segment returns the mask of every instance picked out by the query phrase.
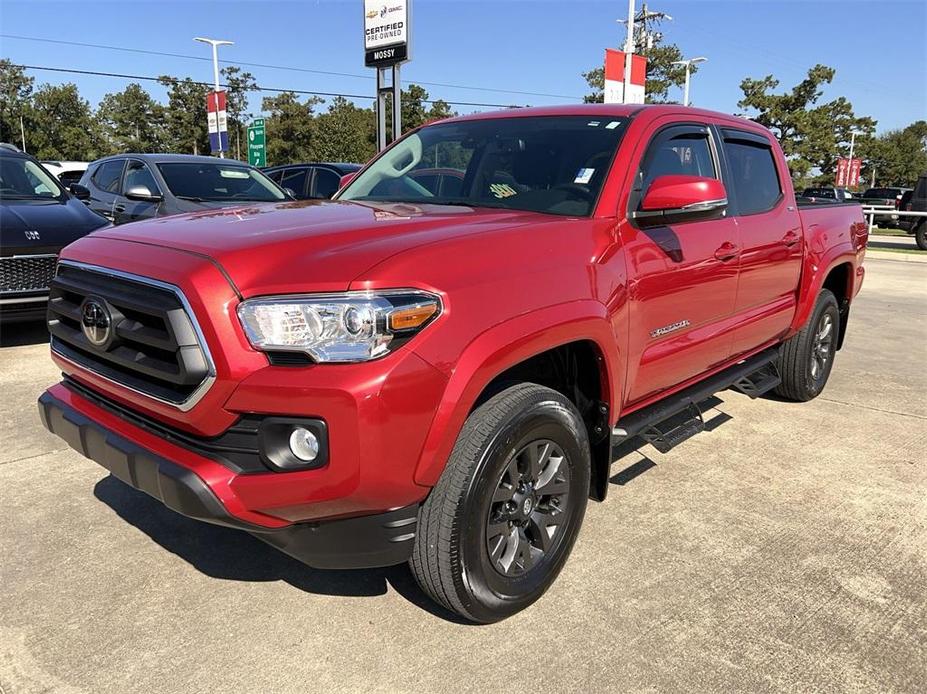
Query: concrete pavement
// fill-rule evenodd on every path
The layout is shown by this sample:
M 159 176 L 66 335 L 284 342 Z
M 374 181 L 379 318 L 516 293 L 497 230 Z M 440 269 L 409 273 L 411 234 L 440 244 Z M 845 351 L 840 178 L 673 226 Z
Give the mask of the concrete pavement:
M 927 674 L 927 266 L 870 259 L 865 287 L 852 311 L 850 330 L 825 394 L 811 403 L 794 404 L 724 392 L 713 414 L 714 427 L 663 456 L 647 445 L 615 462 L 609 500 L 591 506 L 575 551 L 552 591 L 528 611 L 497 625 L 478 627 L 459 623 L 425 601 L 405 566 L 380 571 L 328 572 L 310 570 L 242 533 L 186 520 L 107 475 L 41 429 L 34 402 L 43 387 L 57 379 L 39 329 L 4 328 L 0 348 L 0 586 L 0 691 L 109 693 L 154 692 L 560 691 L 922 691 Z

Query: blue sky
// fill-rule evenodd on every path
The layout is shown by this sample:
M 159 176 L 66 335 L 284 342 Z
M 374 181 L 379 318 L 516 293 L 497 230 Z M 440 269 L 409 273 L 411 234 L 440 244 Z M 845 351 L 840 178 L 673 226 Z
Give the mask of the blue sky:
M 922 0 L 748 1 L 652 0 L 650 7 L 673 15 L 661 30 L 689 56 L 706 55 L 709 60 L 692 80 L 692 101 L 696 105 L 727 112 L 736 112 L 740 79 L 774 74 L 785 88 L 798 82 L 812 65 L 819 62 L 836 67 L 837 75 L 824 97 L 847 96 L 858 114 L 876 117 L 881 132 L 927 117 L 927 3 Z M 0 0 L 0 33 L 207 57 L 209 48 L 191 41 L 195 34 L 235 40 L 235 46 L 222 49 L 220 57 L 229 60 L 344 73 L 339 76 L 264 67 L 247 67 L 262 86 L 373 95 L 373 71 L 362 66 L 362 0 L 172 2 L 72 0 L 66 3 Z M 623 30 L 614 20 L 626 12 L 627 1 L 413 0 L 413 60 L 403 69 L 403 81 L 428 82 L 537 93 L 543 96 L 426 85 L 432 97 L 456 101 L 534 105 L 576 102 L 587 90 L 579 73 L 602 63 L 604 47 L 618 47 Z M 211 66 L 203 60 L 157 56 L 0 37 L 0 55 L 24 64 L 147 75 L 171 74 L 211 81 Z M 121 90 L 128 80 L 32 71 L 37 83 L 74 81 L 93 105 L 107 92 Z M 156 85 L 142 83 L 160 99 L 164 92 Z M 478 110 L 470 106 L 455 106 L 460 113 Z

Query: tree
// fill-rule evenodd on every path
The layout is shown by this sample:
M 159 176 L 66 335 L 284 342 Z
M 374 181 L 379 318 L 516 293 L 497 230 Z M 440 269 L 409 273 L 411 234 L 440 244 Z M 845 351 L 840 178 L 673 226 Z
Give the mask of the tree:
M 786 156 L 794 180 L 806 179 L 813 174 L 823 181 L 832 180 L 837 158 L 848 156 L 852 130 L 862 131 L 864 137 L 874 131 L 876 123 L 872 118 L 855 116 L 852 106 L 844 96 L 825 103 L 818 103 L 823 95 L 823 85 L 831 83 L 835 74 L 834 68 L 818 64 L 809 70 L 807 77 L 790 91 L 782 94 L 769 93 L 779 87 L 779 81 L 770 74 L 761 79 L 745 78 L 740 86 L 744 96 L 738 103 L 739 108 L 748 109 L 744 115 L 772 130 L 776 134 Z
M 24 69 L 14 65 L 7 59 L 0 59 L 0 141 L 14 143 L 21 146 L 20 117 L 26 115 L 33 89 L 34 79 L 26 75 Z
M 405 133 L 428 122 L 457 115 L 450 108 L 448 103 L 441 100 L 435 100 L 429 109 L 424 105 L 430 100 L 429 93 L 420 85 L 410 83 L 409 88 L 401 91 L 401 119 L 402 132 Z M 386 103 L 386 115 L 387 131 L 392 132 L 392 96 L 387 94 Z
M 241 159 L 241 139 L 244 120 L 251 117 L 248 113 L 248 93 L 257 90 L 256 80 L 250 72 L 243 72 L 237 66 L 226 66 L 220 71 L 226 85 L 227 112 L 230 143 L 230 148 L 234 146 L 236 158 Z M 247 150 L 244 157 L 247 159 Z
M 27 141 L 30 153 L 41 159 L 57 159 L 90 161 L 102 155 L 105 150 L 98 123 L 94 117 L 88 102 L 80 97 L 76 84 L 69 83 L 62 85 L 43 85 L 35 92 L 31 108 L 27 111 L 26 120 Z
M 159 83 L 167 88 L 168 104 L 166 110 L 164 126 L 164 139 L 165 149 L 170 152 L 200 154 L 209 152 L 209 146 L 205 100 L 209 89 L 204 85 L 187 78 L 182 80 L 166 75 L 158 78 Z
M 165 108 L 156 101 L 137 83 L 130 83 L 123 92 L 106 94 L 100 104 L 97 114 L 105 129 L 111 150 L 117 152 L 157 152 L 163 150 L 165 115 Z
M 919 120 L 901 129 L 886 132 L 878 137 L 857 142 L 859 155 L 863 162 L 861 179 L 871 179 L 873 174 L 880 185 L 913 187 L 920 175 L 927 171 L 927 121 Z
M 316 159 L 316 139 L 317 125 L 315 121 L 315 109 L 323 100 L 314 96 L 309 98 L 304 102 L 300 102 L 296 94 L 292 92 L 283 92 L 275 96 L 263 98 L 262 108 L 268 115 L 265 119 L 265 126 L 267 137 L 266 150 L 268 164 L 283 164 Z
M 340 95 L 333 99 L 326 113 L 317 116 L 315 120 L 315 139 L 313 149 L 315 156 L 321 161 L 367 162 L 375 153 L 375 139 L 374 135 L 375 121 L 374 112 L 368 108 L 360 108 Z

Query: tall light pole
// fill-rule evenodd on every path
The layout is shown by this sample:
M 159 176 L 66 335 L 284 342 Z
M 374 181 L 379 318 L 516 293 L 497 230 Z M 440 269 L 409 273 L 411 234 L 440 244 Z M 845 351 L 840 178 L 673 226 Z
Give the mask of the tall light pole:
M 673 65 L 685 65 L 684 106 L 689 106 L 690 82 L 690 75 L 691 65 L 707 61 L 706 57 L 699 56 L 690 59 L 672 62 Z
M 223 45 L 234 45 L 232 41 L 212 39 L 201 37 L 195 37 L 194 40 L 200 42 L 210 44 L 212 48 L 212 52 L 214 73 L 214 78 L 215 92 L 220 92 L 218 58 L 218 46 Z M 224 158 L 224 152 L 220 151 L 220 158 Z

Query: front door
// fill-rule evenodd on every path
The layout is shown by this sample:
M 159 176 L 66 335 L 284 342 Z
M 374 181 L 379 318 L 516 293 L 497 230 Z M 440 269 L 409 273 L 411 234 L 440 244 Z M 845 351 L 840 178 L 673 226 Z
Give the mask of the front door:
M 121 191 L 113 207 L 113 222 L 117 224 L 155 217 L 158 213 L 161 202 L 128 199 L 125 195 L 127 191 L 134 187 L 144 187 L 151 193 L 157 195 L 161 193 L 153 175 L 146 164 L 139 160 L 129 160 L 125 170 Z
M 633 405 L 724 363 L 731 354 L 732 326 L 739 271 L 739 238 L 736 223 L 722 211 L 715 217 L 640 229 L 632 224 L 623 225 L 622 236 L 628 267 L 630 311 L 628 346 L 628 368 L 625 403 Z M 631 198 L 631 207 L 636 208 L 654 179 L 665 175 L 687 175 L 720 178 L 718 147 L 711 129 L 703 124 L 661 126 L 653 126 Z

